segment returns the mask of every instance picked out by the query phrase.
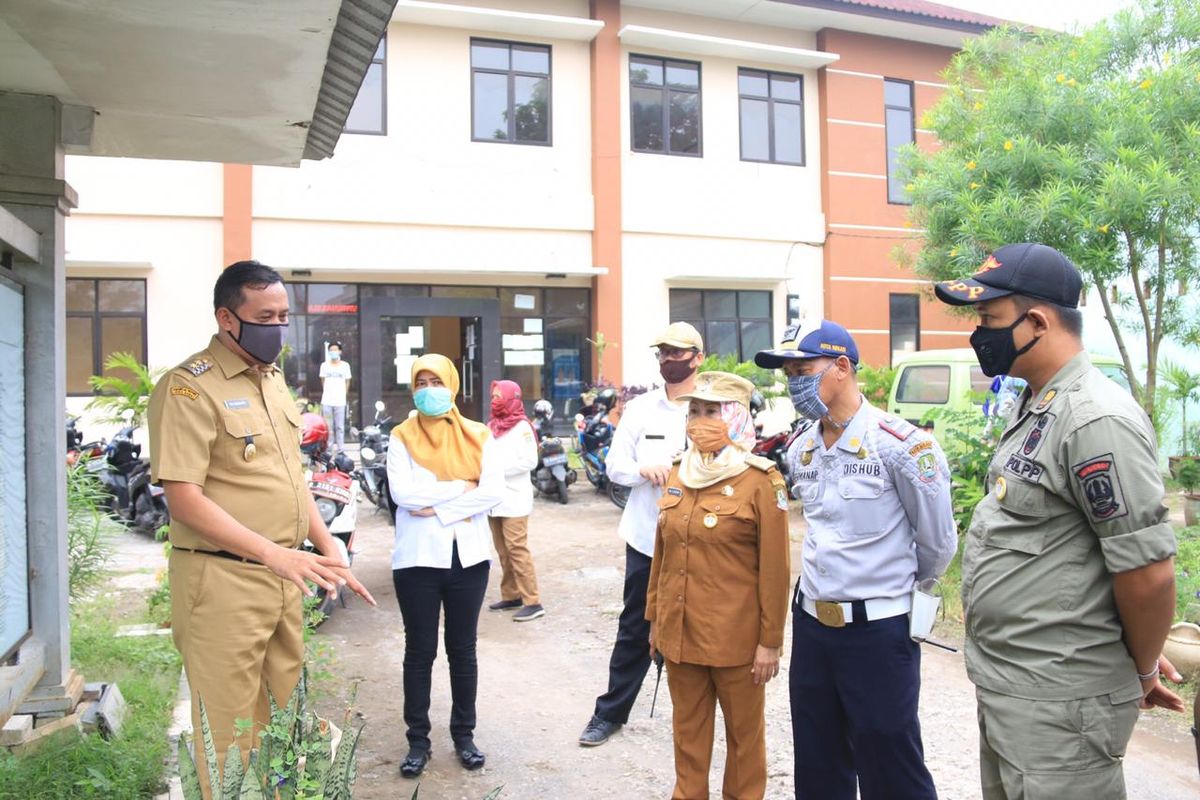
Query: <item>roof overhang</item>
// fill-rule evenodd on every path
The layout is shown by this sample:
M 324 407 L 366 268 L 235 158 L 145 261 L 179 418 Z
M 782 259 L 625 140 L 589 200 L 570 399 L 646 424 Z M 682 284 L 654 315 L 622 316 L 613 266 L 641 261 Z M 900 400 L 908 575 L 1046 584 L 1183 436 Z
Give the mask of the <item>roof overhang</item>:
M 0 90 L 55 96 L 64 103 L 64 144 L 70 153 L 296 166 L 302 158 L 322 158 L 331 155 L 369 63 L 391 17 L 396 0 L 227 0 L 223 2 L 160 2 L 156 0 L 5 0 L 0 6 Z
M 991 26 L 960 22 L 931 16 L 891 11 L 862 4 L 853 4 L 828 0 L 623 0 L 624 5 L 752 24 L 789 28 L 814 32 L 829 28 L 957 48 L 967 40 L 986 32 Z

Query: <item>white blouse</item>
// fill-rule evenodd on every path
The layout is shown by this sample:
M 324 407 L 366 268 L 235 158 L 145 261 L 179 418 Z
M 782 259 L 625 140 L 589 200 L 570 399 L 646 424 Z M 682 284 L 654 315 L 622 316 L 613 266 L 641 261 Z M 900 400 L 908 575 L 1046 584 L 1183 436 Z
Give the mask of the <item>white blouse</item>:
M 468 491 L 466 480 L 440 480 L 431 472 L 413 461 L 402 441 L 397 436 L 390 439 L 387 456 L 387 470 L 391 494 L 397 506 L 392 568 L 429 567 L 450 569 L 452 561 L 453 546 L 457 541 L 459 559 L 464 568 L 490 559 L 494 553 L 487 512 L 501 501 L 505 492 L 504 468 L 494 441 L 490 435 L 483 444 L 481 473 L 477 488 Z M 432 506 L 435 514 L 427 517 L 413 516 L 408 512 Z

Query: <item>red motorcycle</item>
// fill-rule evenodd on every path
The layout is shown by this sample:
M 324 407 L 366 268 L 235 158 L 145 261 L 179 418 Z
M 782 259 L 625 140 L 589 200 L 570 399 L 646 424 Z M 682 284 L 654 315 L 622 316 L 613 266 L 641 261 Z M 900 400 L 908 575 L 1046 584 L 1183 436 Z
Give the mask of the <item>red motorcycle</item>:
M 775 463 L 780 473 L 786 479 L 788 474 L 787 457 L 787 451 L 805 421 L 801 419 L 794 420 L 789 427 L 765 438 L 762 435 L 763 424 L 757 421 L 757 416 L 766 406 L 765 398 L 756 390 L 752 393 L 750 407 L 751 413 L 755 420 L 756 443 L 752 450 L 752 454 L 770 459 Z
M 328 425 L 321 415 L 309 412 L 302 415 L 301 453 L 309 459 L 308 483 L 321 517 L 332 535 L 344 562 L 349 567 L 353 562 L 358 500 L 358 474 L 351 459 L 341 451 L 332 457 L 328 452 Z M 320 600 L 318 608 L 326 618 L 333 610 L 334 602 L 322 588 L 317 593 Z M 315 548 L 306 539 L 305 548 L 311 552 Z M 341 605 L 345 606 L 345 591 L 340 596 Z

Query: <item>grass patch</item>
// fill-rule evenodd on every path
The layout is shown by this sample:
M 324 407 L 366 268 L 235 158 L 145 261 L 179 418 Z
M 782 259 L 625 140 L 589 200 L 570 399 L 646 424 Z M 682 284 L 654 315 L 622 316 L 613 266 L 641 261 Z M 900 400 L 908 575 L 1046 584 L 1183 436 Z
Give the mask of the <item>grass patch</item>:
M 19 757 L 0 749 L 0 798 L 63 798 L 152 798 L 165 788 L 166 766 L 170 746 L 166 734 L 174 704 L 181 663 L 169 636 L 114 637 L 118 625 L 145 621 L 140 618 L 119 619 L 112 597 L 78 603 L 72 614 L 72 656 L 75 667 L 90 681 L 116 682 L 129 707 L 120 736 L 109 742 L 97 734 L 82 736 L 71 730 L 49 738 L 36 751 Z

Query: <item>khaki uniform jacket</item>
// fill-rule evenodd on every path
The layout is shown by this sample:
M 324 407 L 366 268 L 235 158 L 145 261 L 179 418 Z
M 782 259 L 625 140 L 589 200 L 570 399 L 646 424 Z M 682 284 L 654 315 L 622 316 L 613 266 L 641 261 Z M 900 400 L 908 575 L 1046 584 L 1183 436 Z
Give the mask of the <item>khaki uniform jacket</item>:
M 976 685 L 997 693 L 1029 699 L 1072 700 L 1111 694 L 1115 703 L 1141 697 L 1134 663 L 1123 641 L 1123 631 L 1114 600 L 1112 574 L 1136 569 L 1173 556 L 1177 547 L 1167 516 L 1153 427 L 1130 393 L 1108 379 L 1081 352 L 1061 369 L 1035 398 L 1026 389 L 1000 440 L 988 474 L 987 493 L 975 509 L 964 548 L 962 593 L 966 626 L 965 656 L 968 675 Z
M 181 481 L 201 486 L 206 496 L 251 530 L 284 547 L 296 547 L 307 537 L 310 499 L 299 448 L 301 417 L 277 367 L 265 373 L 252 367 L 213 336 L 209 346 L 169 372 L 157 383 L 149 403 L 149 432 L 152 481 Z M 173 546 L 199 550 L 219 549 L 179 520 L 172 520 L 169 537 Z
M 753 459 L 754 465 L 737 476 L 699 490 L 686 487 L 679 478 L 678 467 L 673 468 L 661 499 L 645 615 L 654 625 L 656 647 L 669 661 L 720 667 L 740 666 L 753 662 L 756 646 L 781 647 L 789 597 L 790 555 L 786 485 L 778 471 L 763 460 Z

